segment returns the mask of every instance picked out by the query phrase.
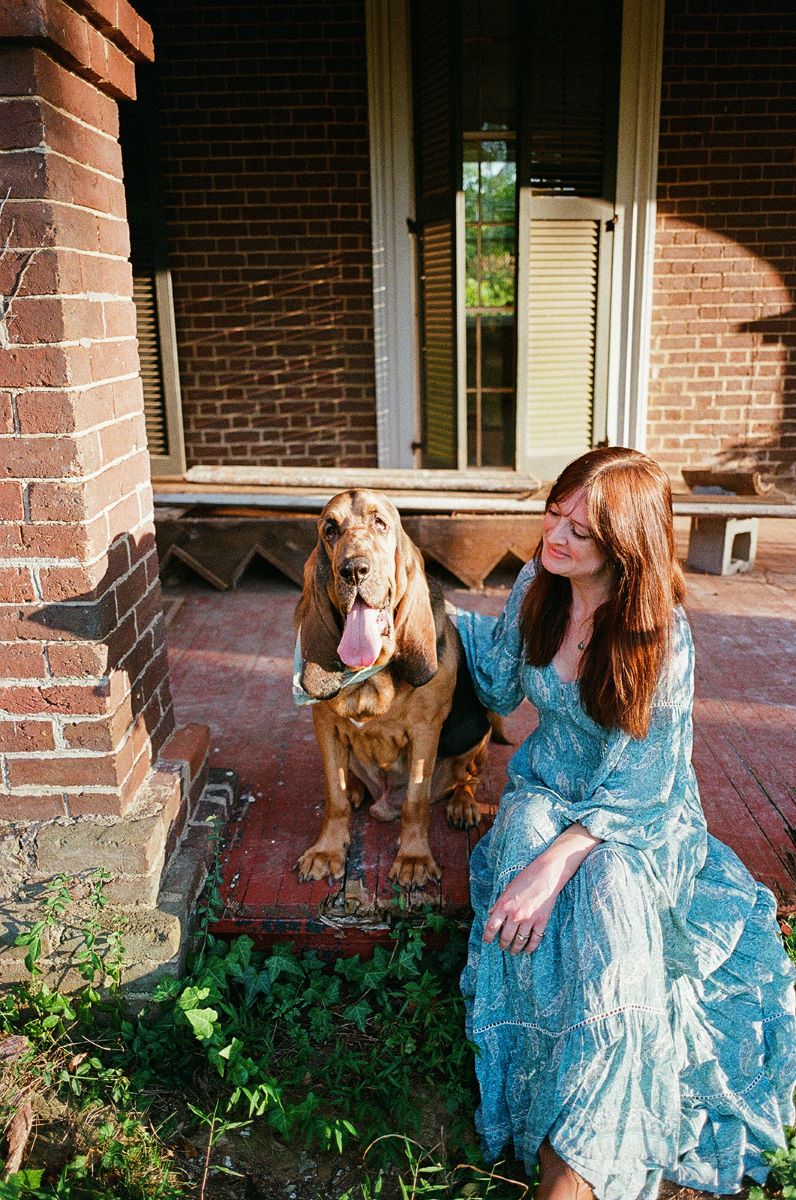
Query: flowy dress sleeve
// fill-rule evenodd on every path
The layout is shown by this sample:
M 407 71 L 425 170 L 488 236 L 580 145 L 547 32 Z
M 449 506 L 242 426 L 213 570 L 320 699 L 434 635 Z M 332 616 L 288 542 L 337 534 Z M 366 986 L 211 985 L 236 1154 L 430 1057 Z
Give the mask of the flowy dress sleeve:
M 457 609 L 457 626 L 465 651 L 469 668 L 477 694 L 486 707 L 501 715 L 509 715 L 524 699 L 522 676 L 523 647 L 519 619 L 523 598 L 536 569 L 533 560 L 524 566 L 517 578 L 503 611 L 499 618 Z

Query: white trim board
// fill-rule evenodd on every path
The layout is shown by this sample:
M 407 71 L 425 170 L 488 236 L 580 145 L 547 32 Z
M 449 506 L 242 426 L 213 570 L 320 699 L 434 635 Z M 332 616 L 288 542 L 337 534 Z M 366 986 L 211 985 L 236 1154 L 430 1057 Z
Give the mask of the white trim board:
M 411 468 L 417 462 L 413 444 L 418 441 L 415 326 L 414 246 L 407 222 L 414 217 L 411 63 L 408 0 L 365 0 L 366 24 L 372 222 L 374 329 L 378 463 L 380 467 Z

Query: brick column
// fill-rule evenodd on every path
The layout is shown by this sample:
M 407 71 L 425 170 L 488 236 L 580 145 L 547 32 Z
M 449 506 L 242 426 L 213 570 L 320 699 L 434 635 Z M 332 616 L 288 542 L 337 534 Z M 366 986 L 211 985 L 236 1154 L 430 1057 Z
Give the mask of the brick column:
M 117 100 L 135 96 L 134 62 L 153 58 L 151 30 L 123 0 L 17 0 L 0 6 L 0 610 L 0 894 L 6 900 L 32 881 L 59 872 L 106 866 L 114 875 L 110 893 L 120 902 L 154 903 L 167 853 L 176 843 L 206 775 L 207 729 L 198 726 L 175 732 L 169 689 L 136 337 L 126 211 L 118 133 Z

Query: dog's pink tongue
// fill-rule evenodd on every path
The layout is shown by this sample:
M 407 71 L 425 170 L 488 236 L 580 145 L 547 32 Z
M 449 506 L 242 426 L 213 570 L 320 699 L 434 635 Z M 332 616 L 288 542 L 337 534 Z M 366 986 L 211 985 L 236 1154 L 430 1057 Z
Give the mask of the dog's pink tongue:
M 364 668 L 374 664 L 381 650 L 381 634 L 378 627 L 379 610 L 369 607 L 358 596 L 347 616 L 343 636 L 337 648 L 341 661 L 351 668 Z

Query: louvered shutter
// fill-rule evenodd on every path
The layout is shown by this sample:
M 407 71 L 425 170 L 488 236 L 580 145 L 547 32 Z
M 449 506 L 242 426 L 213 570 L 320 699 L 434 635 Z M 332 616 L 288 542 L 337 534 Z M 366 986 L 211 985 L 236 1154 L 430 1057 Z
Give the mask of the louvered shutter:
M 155 271 L 133 274 L 133 296 L 136 309 L 136 321 L 140 368 L 143 390 L 146 432 L 150 455 L 169 456 L 168 423 L 164 390 L 159 329 Z
M 525 32 L 529 80 L 523 109 L 520 166 L 520 215 L 518 245 L 518 358 L 519 466 L 551 478 L 570 460 L 604 438 L 606 428 L 606 340 L 610 301 L 616 121 L 616 94 L 619 5 L 607 0 L 562 0 L 554 7 L 537 3 L 530 6 Z
M 456 281 L 456 196 L 459 168 L 455 135 L 457 104 L 453 48 L 457 34 L 456 5 L 448 0 L 416 0 L 412 5 L 412 34 L 415 128 L 416 228 L 418 242 L 422 460 L 425 467 L 454 468 L 458 466 L 458 420 Z
M 602 331 L 607 315 L 611 268 L 611 206 L 604 201 L 532 196 L 530 189 L 522 189 L 520 205 L 518 304 L 518 395 L 522 398 L 524 467 L 548 478 L 556 475 L 566 463 L 601 439 L 605 423 L 605 335 Z

